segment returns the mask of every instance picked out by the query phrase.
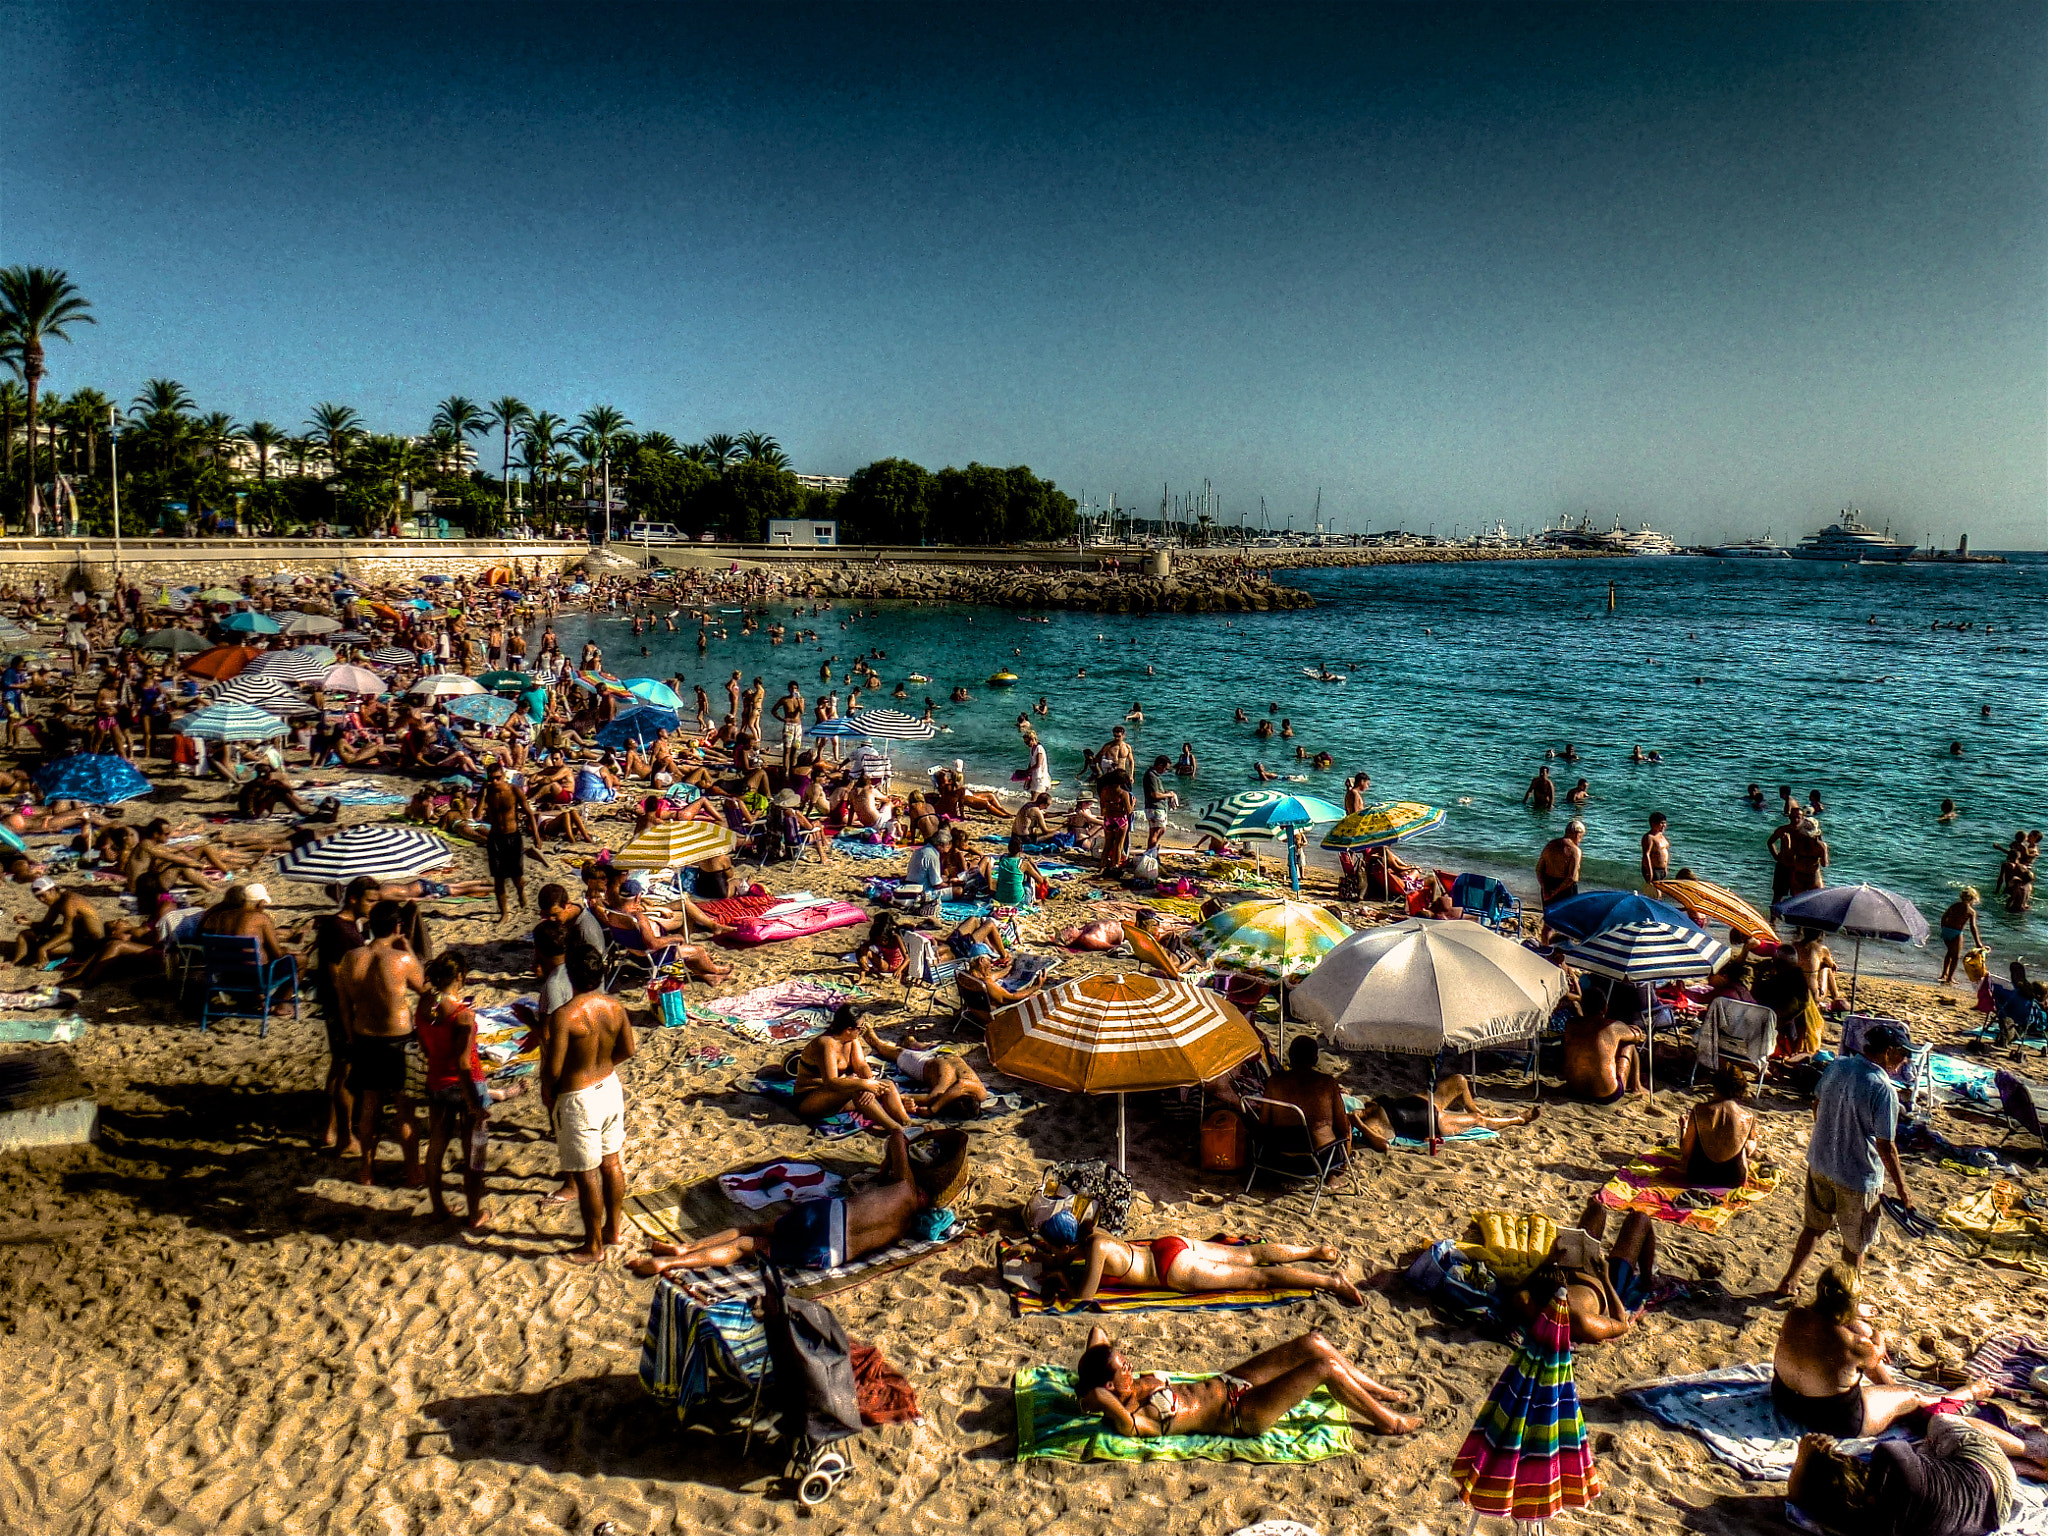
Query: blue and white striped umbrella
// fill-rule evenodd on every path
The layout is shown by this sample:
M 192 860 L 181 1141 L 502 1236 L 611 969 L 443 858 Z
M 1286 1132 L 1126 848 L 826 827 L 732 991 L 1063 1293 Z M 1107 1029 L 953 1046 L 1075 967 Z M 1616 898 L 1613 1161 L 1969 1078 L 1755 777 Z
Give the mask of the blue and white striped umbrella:
M 833 718 L 810 724 L 806 729 L 806 734 L 813 738 L 865 738 L 867 733 L 849 720 Z
M 1674 924 L 1654 919 L 1640 919 L 1622 924 L 1565 945 L 1564 957 L 1579 969 L 1614 978 L 1638 983 L 1709 975 L 1720 968 L 1732 954 L 1728 946 L 1688 922 Z
M 1197 824 L 1197 831 L 1228 839 L 1249 836 L 1277 838 L 1285 828 L 1337 822 L 1346 815 L 1341 807 L 1319 797 L 1269 789 L 1250 789 L 1228 795 L 1206 806 Z
M 853 713 L 848 719 L 870 738 L 893 740 L 929 740 L 937 734 L 936 724 L 903 712 L 885 708 L 864 708 Z
M 285 651 L 264 653 L 251 661 L 245 671 L 250 674 L 289 683 L 319 681 L 335 662 L 335 654 L 324 647 L 307 647 Z
M 305 845 L 278 858 L 279 876 L 311 884 L 345 883 L 361 875 L 390 880 L 407 879 L 453 862 L 453 852 L 443 840 L 422 830 L 383 823 L 369 823 L 347 829 Z
M 176 729 L 178 734 L 207 740 L 227 742 L 267 740 L 286 733 L 290 728 L 279 716 L 256 706 L 229 701 L 213 703 L 186 718 Z
M 374 667 L 393 669 L 415 666 L 418 662 L 417 653 L 401 647 L 384 646 L 369 652 L 364 659 Z
M 282 682 L 267 676 L 249 676 L 244 674 L 207 690 L 208 699 L 214 704 L 229 703 L 248 705 L 281 716 L 289 717 L 315 713 L 314 706 L 299 693 Z

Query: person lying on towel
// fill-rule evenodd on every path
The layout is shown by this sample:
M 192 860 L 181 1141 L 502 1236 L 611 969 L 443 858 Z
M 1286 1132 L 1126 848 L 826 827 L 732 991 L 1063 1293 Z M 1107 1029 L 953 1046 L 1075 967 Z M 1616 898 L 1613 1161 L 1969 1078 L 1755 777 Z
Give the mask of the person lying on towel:
M 1122 1289 L 1179 1291 L 1184 1294 L 1237 1291 L 1290 1290 L 1329 1291 L 1351 1305 L 1363 1304 L 1357 1286 L 1341 1273 L 1305 1267 L 1303 1260 L 1334 1264 L 1342 1260 L 1339 1250 L 1331 1246 L 1312 1247 L 1269 1243 L 1234 1245 L 1194 1240 L 1174 1234 L 1128 1241 L 1098 1229 L 1092 1220 L 1083 1225 L 1070 1212 L 1060 1211 L 1042 1223 L 1037 1234 L 1043 1251 L 1042 1284 L 1049 1298 L 1069 1293 L 1074 1301 L 1094 1300 L 1104 1283 Z
M 1256 1438 L 1274 1427 L 1295 1406 L 1325 1384 L 1351 1412 L 1381 1435 L 1409 1435 L 1422 1425 L 1421 1417 L 1397 1413 L 1390 1405 L 1406 1405 L 1408 1394 L 1373 1381 L 1319 1333 L 1312 1331 L 1211 1376 L 1173 1384 L 1157 1374 L 1134 1375 L 1104 1328 L 1092 1329 L 1077 1369 L 1076 1396 L 1082 1409 L 1098 1412 L 1112 1433 L 1145 1439 L 1170 1435 L 1215 1435 Z
M 884 1154 L 889 1180 L 846 1197 L 800 1203 L 770 1223 L 719 1232 L 682 1246 L 651 1239 L 649 1256 L 630 1261 L 631 1272 L 646 1278 L 675 1269 L 722 1269 L 763 1253 L 784 1269 L 830 1270 L 897 1241 L 922 1222 L 946 1182 L 957 1176 L 952 1138 L 965 1139 L 965 1132 L 945 1131 L 926 1138 L 934 1153 L 929 1160 L 912 1160 L 906 1138 L 898 1131 L 889 1135 Z

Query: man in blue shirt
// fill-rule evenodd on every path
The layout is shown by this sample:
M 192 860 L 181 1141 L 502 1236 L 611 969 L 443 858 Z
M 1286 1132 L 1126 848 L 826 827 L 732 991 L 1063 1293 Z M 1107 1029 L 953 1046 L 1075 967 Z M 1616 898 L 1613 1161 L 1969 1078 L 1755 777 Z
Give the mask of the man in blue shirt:
M 942 858 L 944 850 L 952 844 L 952 831 L 942 826 L 936 830 L 930 840 L 915 851 L 910 858 L 906 878 L 906 884 L 921 887 L 928 892 L 943 887 Z
M 1909 1041 L 1903 1027 L 1879 1022 L 1867 1031 L 1860 1055 L 1844 1055 L 1828 1067 L 1816 1090 L 1815 1126 L 1809 1147 L 1802 1230 L 1789 1266 L 1775 1293 L 1782 1298 L 1793 1295 L 1799 1275 L 1819 1240 L 1832 1227 L 1840 1232 L 1845 1263 L 1856 1267 L 1876 1237 L 1881 1214 L 1880 1199 L 1887 1172 L 1908 1211 L 1915 1204 L 1905 1181 L 1895 1146 L 1899 1102 L 1892 1077 L 1909 1055 Z

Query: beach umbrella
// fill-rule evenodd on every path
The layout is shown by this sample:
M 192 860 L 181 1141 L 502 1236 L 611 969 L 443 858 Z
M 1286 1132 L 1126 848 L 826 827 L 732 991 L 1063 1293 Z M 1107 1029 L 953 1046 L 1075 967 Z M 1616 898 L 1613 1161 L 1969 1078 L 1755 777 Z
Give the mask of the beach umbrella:
M 372 637 L 357 630 L 341 630 L 326 635 L 327 643 L 334 646 L 357 645 L 367 643 Z
M 737 836 L 731 829 L 721 824 L 692 818 L 654 823 L 629 841 L 617 854 L 616 861 L 620 868 L 654 870 L 686 866 L 718 855 L 732 852 L 737 846 Z
M 880 707 L 857 710 L 848 718 L 870 738 L 890 740 L 929 740 L 937 734 L 936 724 L 900 711 Z
M 1713 883 L 1695 878 L 1654 881 L 1652 888 L 1656 896 L 1680 907 L 1697 923 L 1719 922 L 1754 940 L 1776 942 L 1777 936 L 1770 920 L 1733 892 Z
M 814 723 L 807 727 L 807 735 L 814 738 L 865 738 L 866 734 L 860 727 L 845 719 L 834 718 Z
M 488 694 L 454 697 L 444 707 L 451 717 L 494 728 L 505 723 L 517 708 L 511 700 Z
M 1197 831 L 1225 838 L 1286 838 L 1290 888 L 1300 891 L 1298 830 L 1314 823 L 1340 821 L 1344 815 L 1342 808 L 1318 797 L 1262 788 L 1238 792 L 1208 805 L 1197 822 Z
M 282 632 L 289 635 L 330 635 L 341 628 L 340 622 L 335 618 L 300 612 L 294 612 L 286 615 L 282 621 Z
M 1590 939 L 1596 935 L 1633 924 L 1660 923 L 1680 929 L 1698 926 L 1681 908 L 1629 891 L 1586 891 L 1544 909 L 1544 926 L 1575 940 Z
M 281 632 L 281 626 L 274 620 L 263 614 L 248 610 L 242 610 L 231 614 L 220 621 L 220 628 L 227 632 L 273 635 Z
M 623 687 L 630 693 L 647 703 L 680 711 L 684 702 L 669 685 L 655 678 L 631 678 L 623 680 Z
M 525 689 L 531 687 L 534 680 L 532 675 L 522 672 L 500 670 L 479 674 L 476 679 L 484 687 L 493 691 L 508 689 Z
M 468 676 L 454 673 L 438 673 L 420 679 L 409 691 L 415 695 L 428 698 L 476 695 L 486 692 L 483 686 Z
M 1357 931 L 1335 946 L 1292 991 L 1289 1002 L 1297 1018 L 1316 1025 L 1332 1041 L 1348 1049 L 1426 1055 L 1475 1051 L 1502 1040 L 1525 1039 L 1539 1032 L 1567 990 L 1564 972 L 1531 950 L 1477 923 L 1411 918 L 1399 923 Z
M 151 793 L 153 785 L 125 758 L 112 754 L 74 754 L 45 764 L 31 775 L 47 802 L 67 799 L 95 805 L 116 804 Z
M 334 664 L 334 654 L 322 647 L 267 652 L 251 662 L 246 670 L 249 675 L 258 676 L 282 683 L 319 682 Z
M 1330 849 L 1351 849 L 1394 844 L 1439 826 L 1445 818 L 1444 810 L 1415 802 L 1389 802 L 1372 804 L 1343 818 L 1324 835 L 1321 846 Z
M 310 884 L 344 883 L 362 875 L 385 880 L 409 879 L 452 862 L 453 852 L 442 839 L 423 830 L 384 823 L 367 823 L 318 839 L 279 857 L 278 872 L 282 877 Z
M 384 680 L 376 673 L 364 667 L 350 664 L 337 664 L 325 670 L 320 676 L 320 686 L 325 690 L 334 692 L 373 695 L 381 694 L 385 687 Z
M 0 825 L 0 846 L 17 853 L 28 854 L 28 849 L 24 840 L 10 828 Z
M 196 592 L 198 599 L 209 602 L 240 602 L 244 596 L 241 592 L 221 587 L 213 587 Z
M 1240 902 L 1215 914 L 1188 930 L 1183 939 L 1220 968 L 1262 975 L 1288 983 L 1313 970 L 1352 930 L 1321 906 L 1293 900 L 1261 897 Z
M 1262 1050 L 1262 1040 L 1241 1012 L 1213 990 L 1147 974 L 1095 973 L 1048 988 L 994 1014 L 987 1035 L 988 1055 L 996 1070 L 1048 1087 L 1093 1095 L 1115 1093 L 1118 1098 L 1118 1167 L 1125 1167 L 1125 1094 L 1197 1085 L 1226 1073 Z
M 389 669 L 415 666 L 419 660 L 416 652 L 398 646 L 384 646 L 369 652 L 364 659 L 373 665 Z
M 256 706 L 232 701 L 216 701 L 190 715 L 176 727 L 177 733 L 210 741 L 233 742 L 267 740 L 285 733 L 291 728 L 279 716 Z
M 315 713 L 314 706 L 295 690 L 274 678 L 245 673 L 225 683 L 214 685 L 207 690 L 210 701 L 217 703 L 238 703 L 265 710 L 273 714 L 287 717 Z
M 1567 1292 L 1560 1284 L 1546 1310 L 1531 1323 L 1507 1368 L 1501 1374 L 1453 1463 L 1452 1476 L 1473 1515 L 1467 1531 L 1475 1528 L 1479 1517 L 1507 1518 L 1540 1527 L 1566 1509 L 1587 1507 L 1602 1491 L 1574 1380 Z
M 1796 928 L 1820 930 L 1852 938 L 1855 944 L 1850 1005 L 1853 1011 L 1860 970 L 1860 947 L 1865 938 L 1892 943 L 1924 944 L 1929 935 L 1929 924 L 1907 897 L 1867 884 L 1827 887 L 1800 893 L 1775 904 L 1772 910 Z
M 237 676 L 261 653 L 250 647 L 232 644 L 217 647 L 197 656 L 183 664 L 187 672 L 200 677 L 223 681 Z
M 653 741 L 659 732 L 679 730 L 679 718 L 674 710 L 650 705 L 643 705 L 620 714 L 600 727 L 596 734 L 597 744 L 608 750 L 618 750 L 630 743 L 643 746 Z
M 566 591 L 571 595 L 578 596 L 585 595 L 592 589 L 588 584 L 580 582 L 570 584 Z
M 1697 926 L 1689 916 L 1673 906 L 1629 892 L 1587 892 L 1545 910 L 1545 924 L 1568 937 L 1562 953 L 1578 969 L 1639 985 L 1645 991 L 1646 1082 L 1653 1087 L 1655 982 L 1709 975 L 1726 963 L 1732 950 Z
M 140 649 L 170 653 L 199 655 L 211 649 L 211 642 L 195 632 L 181 627 L 171 627 L 153 631 L 140 641 Z M 20 643 L 4 633 L 0 633 L 0 644 L 15 644 Z

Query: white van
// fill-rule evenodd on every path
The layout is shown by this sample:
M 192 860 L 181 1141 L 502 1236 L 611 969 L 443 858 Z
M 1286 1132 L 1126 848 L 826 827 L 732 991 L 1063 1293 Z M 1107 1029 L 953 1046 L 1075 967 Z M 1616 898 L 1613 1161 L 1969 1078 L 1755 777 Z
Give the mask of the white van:
M 624 535 L 625 541 L 639 543 L 667 543 L 688 542 L 687 536 L 683 534 L 672 524 L 652 522 L 635 522 L 628 525 Z

